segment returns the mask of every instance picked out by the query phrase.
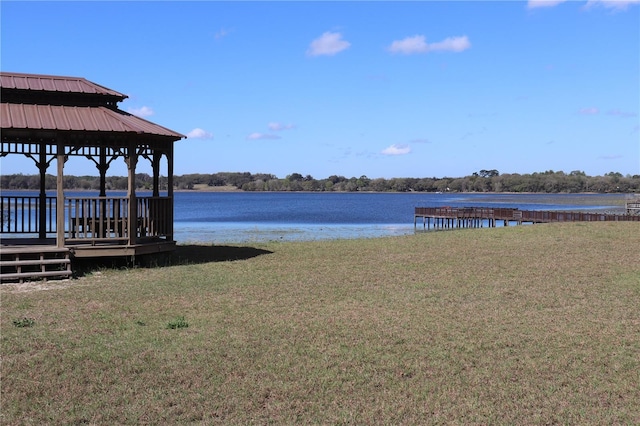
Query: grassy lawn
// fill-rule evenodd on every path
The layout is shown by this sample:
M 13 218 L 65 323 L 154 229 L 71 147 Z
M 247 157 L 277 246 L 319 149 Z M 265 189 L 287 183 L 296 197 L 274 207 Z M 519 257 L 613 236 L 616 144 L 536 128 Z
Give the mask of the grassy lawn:
M 174 267 L 97 270 L 76 280 L 1 286 L 1 389 L 0 424 L 164 424 L 168 423 L 275 424 L 640 424 L 640 228 L 638 223 L 571 223 L 426 233 L 381 239 L 267 243 L 248 247 L 179 247 Z

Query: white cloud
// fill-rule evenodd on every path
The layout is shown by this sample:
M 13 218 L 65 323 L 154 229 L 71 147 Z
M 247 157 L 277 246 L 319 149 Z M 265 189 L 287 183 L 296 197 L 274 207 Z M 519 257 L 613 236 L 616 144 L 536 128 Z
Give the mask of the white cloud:
M 471 44 L 467 36 L 449 37 L 444 40 L 439 42 L 429 43 L 426 42 L 425 36 L 421 35 L 417 35 L 400 40 L 397 40 L 392 42 L 388 49 L 392 53 L 398 53 L 407 55 L 411 54 L 424 53 L 435 51 L 443 51 L 460 52 L 470 48 Z
M 154 112 L 151 108 L 146 106 L 143 106 L 139 108 L 128 108 L 128 112 L 139 117 L 147 117 L 151 116 L 155 113 Z
M 579 114 L 586 115 L 594 115 L 599 114 L 599 109 L 595 107 L 586 107 L 588 108 L 583 108 L 579 110 Z
M 295 125 L 291 124 L 285 124 L 287 125 L 277 122 L 269 122 L 268 125 L 269 130 L 274 131 L 280 131 L 287 130 L 295 128 Z
M 406 144 L 394 144 L 390 146 L 381 151 L 382 154 L 387 155 L 403 155 L 408 154 L 411 152 L 411 148 Z
M 214 135 L 200 128 L 195 128 L 186 134 L 187 138 L 212 139 Z
M 460 37 L 449 37 L 444 40 L 440 42 L 429 44 L 429 51 L 442 51 L 461 52 L 470 48 L 471 44 L 466 36 Z
M 409 54 L 418 53 L 424 53 L 428 51 L 428 46 L 425 40 L 425 37 L 421 35 L 417 35 L 412 37 L 408 37 L 402 40 L 393 41 L 389 49 L 390 52 L 395 53 Z
M 267 134 L 256 132 L 254 132 L 247 136 L 248 141 L 249 140 L 271 140 L 280 139 L 280 136 L 272 134 Z
M 342 39 L 342 34 L 335 32 L 326 32 L 312 41 L 308 50 L 307 51 L 307 56 L 322 56 L 320 55 L 332 56 L 350 47 L 350 43 Z
M 553 7 L 566 1 L 567 0 L 529 0 L 527 4 L 528 9 Z

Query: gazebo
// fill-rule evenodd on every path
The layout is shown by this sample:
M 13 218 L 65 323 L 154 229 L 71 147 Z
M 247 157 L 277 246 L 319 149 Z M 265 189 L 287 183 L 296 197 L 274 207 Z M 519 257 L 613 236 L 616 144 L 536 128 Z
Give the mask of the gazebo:
M 30 257 L 26 254 L 39 252 L 39 260 L 47 260 L 47 253 L 69 253 L 58 258 L 81 257 L 129 256 L 171 251 L 176 247 L 173 238 L 173 143 L 186 136 L 118 109 L 117 104 L 125 99 L 126 95 L 79 77 L 71 77 L 0 72 L 1 94 L 1 140 L 0 157 L 19 155 L 32 159 L 40 177 L 39 195 L 0 195 L 1 233 L 2 277 L 21 277 L 20 260 Z M 95 196 L 68 196 L 63 185 L 65 163 L 70 156 L 78 156 L 94 163 L 100 178 L 99 194 Z M 106 196 L 106 174 L 112 162 L 119 158 L 125 161 L 129 188 L 124 196 Z M 136 195 L 136 169 L 138 161 L 150 161 L 153 177 L 151 194 Z M 54 163 L 56 179 L 56 195 L 48 196 L 45 190 L 46 172 Z M 167 187 L 161 196 L 160 171 L 163 156 L 166 164 Z M 40 273 L 50 272 L 40 263 Z M 29 259 L 34 266 L 37 259 Z

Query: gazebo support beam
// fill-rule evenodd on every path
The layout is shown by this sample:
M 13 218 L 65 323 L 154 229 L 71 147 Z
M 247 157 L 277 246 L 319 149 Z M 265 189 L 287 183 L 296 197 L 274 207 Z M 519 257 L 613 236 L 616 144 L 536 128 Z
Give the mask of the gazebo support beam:
M 41 141 L 39 148 L 39 160 L 37 164 L 39 170 L 40 178 L 39 206 L 38 211 L 39 219 L 39 239 L 46 239 L 46 171 L 49 165 L 46 160 L 46 144 Z
M 57 247 L 62 248 L 65 246 L 65 222 L 64 193 L 63 176 L 64 178 L 64 164 L 66 160 L 65 149 L 64 143 L 59 138 L 57 145 L 57 172 L 56 185 L 57 189 L 56 212 L 56 228 L 57 232 L 56 239 Z
M 174 225 L 174 182 L 173 177 L 174 167 L 173 163 L 174 157 L 174 151 L 173 144 L 169 144 L 167 148 L 166 154 L 167 160 L 167 177 L 168 181 L 167 186 L 167 195 L 170 200 L 170 205 L 168 225 L 169 227 L 167 237 L 168 241 L 173 241 Z
M 135 180 L 136 164 L 137 166 L 138 157 L 135 140 L 129 143 L 127 155 L 125 160 L 128 170 L 128 190 L 127 195 L 129 203 L 128 208 L 128 218 L 127 227 L 128 245 L 135 245 L 136 241 L 138 220 L 136 195 L 135 188 L 136 183 Z
M 160 188 L 159 187 L 159 180 L 160 164 L 162 153 L 157 150 L 155 150 L 153 154 L 152 162 L 153 182 L 153 192 L 152 197 L 159 197 Z

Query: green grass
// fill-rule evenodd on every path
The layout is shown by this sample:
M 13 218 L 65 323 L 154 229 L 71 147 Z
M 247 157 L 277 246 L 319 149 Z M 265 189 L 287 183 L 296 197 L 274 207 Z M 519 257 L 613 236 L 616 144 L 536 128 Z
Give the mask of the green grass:
M 1 285 L 1 424 L 164 424 L 168 423 L 273 424 L 640 424 L 640 229 L 637 223 L 576 223 L 424 233 L 413 236 L 361 240 L 267 243 L 251 247 L 180 247 L 175 256 L 179 265 L 160 268 L 104 269 L 67 282 L 49 282 L 36 291 L 24 291 L 30 285 Z M 13 319 L 32 318 L 32 327 L 15 327 Z M 166 327 L 181 317 L 189 327 Z

